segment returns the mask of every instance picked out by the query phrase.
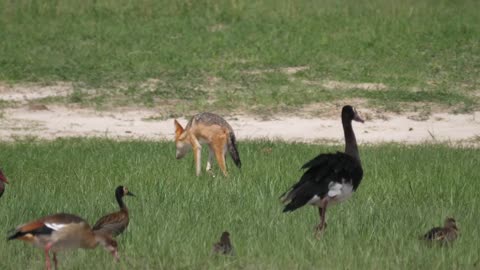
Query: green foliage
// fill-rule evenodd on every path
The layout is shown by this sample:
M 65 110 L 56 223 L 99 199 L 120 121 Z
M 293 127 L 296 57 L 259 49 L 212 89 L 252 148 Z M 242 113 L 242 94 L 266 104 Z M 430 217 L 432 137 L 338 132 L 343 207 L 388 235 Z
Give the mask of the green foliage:
M 70 81 L 86 83 L 88 87 L 101 88 L 103 92 L 120 89 L 126 83 L 133 89 L 133 102 L 150 106 L 159 105 L 159 100 L 172 99 L 190 102 L 192 97 L 202 100 L 188 105 L 198 108 L 209 108 L 206 99 L 211 98 L 215 101 L 212 107 L 250 109 L 252 105 L 274 107 L 294 107 L 314 101 L 325 101 L 344 98 L 338 91 L 329 91 L 313 98 L 309 93 L 323 89 L 319 86 L 297 85 L 303 79 L 317 81 L 330 80 L 383 83 L 397 91 L 403 100 L 416 101 L 415 94 L 407 91 L 413 87 L 426 91 L 421 100 L 437 102 L 438 91 L 467 98 L 466 90 L 478 89 L 480 53 L 479 39 L 480 33 L 479 1 L 473 0 L 450 1 L 444 0 L 401 1 L 387 0 L 361 1 L 329 0 L 315 1 L 263 0 L 225 1 L 203 0 L 199 1 L 133 0 L 72 0 L 64 1 L 0 0 L 0 80 L 13 81 Z M 161 84 L 152 91 L 143 91 L 140 85 L 151 78 L 161 80 Z M 277 69 L 296 66 L 308 66 L 307 70 L 288 76 Z M 209 86 L 208 78 L 217 78 L 220 82 Z M 79 102 L 77 94 L 69 101 Z M 261 72 L 255 76 L 250 73 L 255 70 Z M 284 95 L 287 91 L 296 95 Z
M 0 159 L 3 170 L 11 182 L 0 200 L 0 229 L 5 233 L 14 226 L 41 216 L 62 211 L 74 213 L 84 217 L 92 223 L 102 215 L 118 209 L 113 195 L 116 185 L 125 185 L 138 196 L 125 198 L 131 214 L 131 222 L 127 231 L 119 237 L 121 262 L 116 265 L 108 253 L 101 249 L 63 253 L 59 255 L 60 267 L 71 269 L 362 269 L 471 269 L 478 260 L 477 240 L 480 236 L 477 227 L 480 214 L 478 157 L 479 149 L 457 149 L 439 145 L 406 146 L 397 145 L 363 146 L 360 151 L 366 175 L 356 194 L 347 202 L 330 208 L 327 214 L 328 228 L 320 241 L 313 238 L 313 227 L 319 222 L 317 211 L 311 207 L 305 207 L 288 214 L 282 214 L 278 196 L 301 177 L 301 165 L 321 152 L 341 150 L 341 146 L 329 146 L 262 141 L 258 142 L 239 142 L 239 148 L 243 166 L 239 171 L 229 159 L 229 178 L 223 178 L 215 165 L 215 177 L 204 174 L 196 178 L 191 154 L 182 160 L 175 160 L 175 148 L 172 142 L 147 142 L 133 141 L 117 142 L 99 139 L 69 139 L 46 142 L 31 140 L 12 143 L 0 143 Z M 43 251 L 15 241 L 0 241 L 0 269 L 37 269 L 43 267 Z M 418 240 L 418 236 L 433 226 L 440 225 L 447 215 L 457 219 L 461 232 L 459 240 L 450 248 L 430 247 Z M 230 231 L 238 256 L 229 258 L 210 256 L 211 246 L 225 229 Z

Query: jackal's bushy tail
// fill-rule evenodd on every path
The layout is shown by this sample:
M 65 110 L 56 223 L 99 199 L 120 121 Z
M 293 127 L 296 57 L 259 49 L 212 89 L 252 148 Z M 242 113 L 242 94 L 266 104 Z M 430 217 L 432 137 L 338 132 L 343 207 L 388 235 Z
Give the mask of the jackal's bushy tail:
M 235 164 L 238 168 L 241 168 L 241 162 L 238 151 L 236 143 L 236 138 L 233 132 L 230 132 L 230 134 L 228 142 L 228 149 L 231 156 Z

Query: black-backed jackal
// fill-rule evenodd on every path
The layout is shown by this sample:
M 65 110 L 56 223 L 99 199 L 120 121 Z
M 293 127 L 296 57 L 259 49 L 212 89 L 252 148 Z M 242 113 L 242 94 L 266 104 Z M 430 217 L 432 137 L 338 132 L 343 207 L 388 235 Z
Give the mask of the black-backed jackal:
M 201 144 L 207 144 L 209 147 L 209 156 L 206 168 L 207 172 L 211 171 L 213 156 L 214 155 L 224 175 L 227 176 L 227 172 L 225 162 L 225 158 L 227 149 L 237 167 L 241 168 L 241 163 L 236 144 L 236 139 L 232 128 L 225 119 L 215 114 L 206 112 L 194 115 L 184 129 L 177 120 L 174 120 L 175 130 L 176 158 L 181 159 L 188 153 L 190 149 L 193 149 L 196 169 L 196 176 L 200 175 L 201 169 Z

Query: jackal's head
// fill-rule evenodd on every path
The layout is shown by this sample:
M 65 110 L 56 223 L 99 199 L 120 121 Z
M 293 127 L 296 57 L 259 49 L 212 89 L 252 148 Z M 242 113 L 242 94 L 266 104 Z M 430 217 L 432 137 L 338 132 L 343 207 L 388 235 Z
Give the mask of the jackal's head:
M 175 130 L 175 134 L 176 154 L 176 158 L 179 159 L 183 158 L 189 151 L 192 147 L 191 144 L 187 138 L 188 134 L 184 129 L 178 122 L 177 120 L 174 120 Z

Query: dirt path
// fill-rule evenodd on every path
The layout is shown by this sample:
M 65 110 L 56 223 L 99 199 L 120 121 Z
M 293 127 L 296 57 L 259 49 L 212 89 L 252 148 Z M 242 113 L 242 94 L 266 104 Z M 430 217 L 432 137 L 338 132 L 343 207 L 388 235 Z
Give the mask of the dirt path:
M 153 109 L 149 110 L 134 108 L 111 111 L 100 111 L 64 105 L 31 105 L 43 98 L 52 98 L 65 97 L 72 93 L 73 87 L 71 83 L 58 82 L 47 86 L 35 84 L 8 85 L 0 83 L 0 101 L 13 104 L 0 110 L 0 140 L 7 141 L 31 137 L 49 140 L 62 137 L 104 137 L 116 139 L 142 139 L 153 140 L 164 139 L 169 140 L 173 139 L 173 119 L 160 119 L 161 112 Z M 347 101 L 358 105 L 357 109 L 367 120 L 365 124 L 355 124 L 357 139 L 364 143 L 401 142 L 407 143 L 442 142 L 459 143 L 480 146 L 480 111 L 467 114 L 434 113 L 427 116 L 413 113 L 395 114 L 386 114 L 372 111 L 366 108 L 362 108 L 365 103 L 357 100 Z M 278 139 L 288 141 L 313 142 L 341 142 L 343 138 L 341 124 L 339 120 L 340 106 L 329 104 L 313 104 L 301 110 L 295 116 L 287 115 L 268 120 L 242 115 L 225 117 L 235 129 L 238 139 Z M 323 118 L 308 116 L 319 114 L 309 112 L 312 108 L 316 111 L 322 111 Z M 367 85 L 368 89 L 382 85 Z M 179 119 L 184 125 L 188 119 Z
M 8 108 L 3 110 L 3 116 L 0 120 L 1 127 L 0 134 L 2 140 L 13 140 L 24 137 L 37 137 L 43 139 L 53 139 L 61 137 L 90 137 L 94 136 L 118 139 L 146 139 L 150 140 L 163 139 L 171 140 L 173 136 L 173 119 L 154 120 L 159 114 L 153 110 L 122 110 L 106 112 L 89 109 L 69 108 L 61 105 L 35 108 L 26 106 L 17 108 Z M 421 121 L 412 120 L 410 115 L 388 115 L 386 119 L 375 119 L 369 120 L 364 124 L 355 124 L 358 140 L 364 143 L 399 142 L 413 143 L 430 142 L 439 142 L 468 143 L 477 145 L 480 140 L 480 111 L 469 114 L 460 114 L 456 115 L 443 113 L 433 114 L 427 120 Z M 263 120 L 248 116 L 231 116 L 226 119 L 231 123 L 239 139 L 279 139 L 289 141 L 314 142 L 322 141 L 331 142 L 341 142 L 343 135 L 340 121 L 336 119 L 303 118 L 287 116 L 272 120 Z M 185 124 L 188 120 L 180 118 L 180 122 Z M 363 110 L 359 108 L 361 115 Z

